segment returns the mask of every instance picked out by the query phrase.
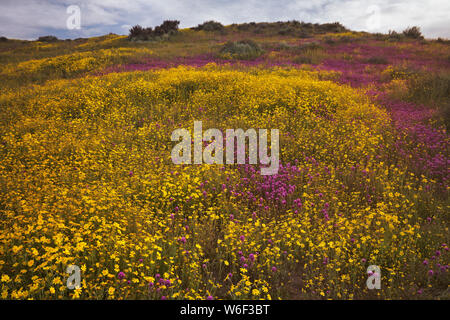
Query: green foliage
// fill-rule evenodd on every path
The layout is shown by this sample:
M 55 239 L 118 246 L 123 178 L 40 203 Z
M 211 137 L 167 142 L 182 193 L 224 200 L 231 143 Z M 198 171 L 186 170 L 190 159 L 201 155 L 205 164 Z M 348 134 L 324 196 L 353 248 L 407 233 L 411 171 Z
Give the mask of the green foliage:
M 142 41 L 155 40 L 159 40 L 165 37 L 167 37 L 177 32 L 178 30 L 178 26 L 180 22 L 176 20 L 165 20 L 160 26 L 156 26 L 153 30 L 151 27 L 144 28 L 139 25 L 133 26 L 129 31 L 129 40 L 135 41 L 138 40 Z
M 293 20 L 284 22 L 280 21 L 271 23 L 266 22 L 256 23 L 254 22 L 238 24 L 232 24 L 231 28 L 237 31 L 248 31 L 256 34 L 275 35 L 290 36 L 302 38 L 307 38 L 311 37 L 315 34 L 334 33 L 338 33 L 348 31 L 343 25 L 337 22 L 333 23 L 318 24 L 308 23 Z
M 44 42 L 54 42 L 58 41 L 58 38 L 56 36 L 52 36 L 51 35 L 47 36 L 42 36 L 37 39 L 37 41 Z
M 200 31 L 201 30 L 210 32 L 213 31 L 224 31 L 225 28 L 224 27 L 220 22 L 215 22 L 217 21 L 209 20 L 211 21 L 202 22 L 204 23 L 198 25 L 198 26 L 191 29 L 198 31 Z
M 324 49 L 317 48 L 313 49 L 310 49 L 304 50 L 298 55 L 293 59 L 293 62 L 299 64 L 311 64 L 316 65 L 320 63 L 324 60 L 326 56 L 323 50 Z
M 405 37 L 415 39 L 422 39 L 424 38 L 421 32 L 419 27 L 415 26 L 411 27 L 409 27 L 402 32 Z
M 410 78 L 408 82 L 408 87 L 409 99 L 412 101 L 426 104 L 431 105 L 448 105 L 448 101 L 450 101 L 450 74 L 446 73 L 435 74 L 433 73 L 422 73 Z M 448 109 L 448 106 L 444 107 Z
M 399 41 L 404 39 L 405 38 L 404 34 L 399 33 L 393 30 L 389 30 L 388 34 L 386 35 L 385 39 L 389 41 Z
M 228 58 L 244 60 L 249 60 L 254 59 L 262 55 L 264 51 L 259 44 L 252 40 L 242 40 L 234 42 L 229 41 L 220 49 L 219 55 L 223 58 Z

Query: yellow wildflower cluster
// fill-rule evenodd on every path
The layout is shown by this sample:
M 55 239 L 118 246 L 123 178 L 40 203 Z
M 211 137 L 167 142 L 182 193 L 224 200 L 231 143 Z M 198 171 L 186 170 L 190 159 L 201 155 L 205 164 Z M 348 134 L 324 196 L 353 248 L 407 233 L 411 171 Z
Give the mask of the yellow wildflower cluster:
M 376 296 L 401 297 L 420 285 L 434 284 L 420 268 L 423 259 L 430 256 L 449 234 L 446 228 L 434 229 L 432 238 L 419 228 L 431 210 L 436 217 L 444 215 L 448 208 L 443 200 L 431 196 L 426 179 L 408 172 L 401 158 L 392 160 L 389 154 L 394 143 L 389 116 L 357 90 L 320 79 L 318 73 L 303 70 L 220 67 L 212 64 L 202 68 L 181 67 L 164 70 L 110 74 L 105 76 L 51 81 L 45 84 L 2 93 L 0 116 L 0 291 L 3 298 L 60 299 L 65 298 L 118 299 L 146 298 L 203 299 L 207 297 L 247 299 L 310 298 L 360 298 Z M 193 129 L 193 120 L 201 120 L 207 128 L 275 128 L 280 130 L 281 166 L 277 176 L 261 176 L 256 165 L 174 165 L 170 158 L 172 130 L 179 128 Z M 2 72 L 38 72 L 51 67 L 70 72 L 91 69 L 90 52 L 25 62 Z M 375 292 L 366 288 L 368 265 L 379 265 L 382 271 L 382 289 Z M 66 287 L 68 265 L 78 265 L 81 270 L 81 287 L 71 291 Z M 117 49 L 100 51 L 102 66 L 118 56 L 135 52 Z

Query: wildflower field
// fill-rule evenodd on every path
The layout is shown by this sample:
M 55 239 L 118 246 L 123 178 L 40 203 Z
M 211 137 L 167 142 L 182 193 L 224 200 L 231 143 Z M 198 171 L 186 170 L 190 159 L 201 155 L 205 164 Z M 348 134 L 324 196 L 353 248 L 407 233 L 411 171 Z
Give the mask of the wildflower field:
M 358 32 L 321 32 L 308 37 L 228 26 L 222 32 L 184 29 L 161 41 L 130 41 L 126 36 L 110 35 L 94 38 L 52 42 L 8 40 L 0 43 L 0 293 L 1 299 L 449 299 L 449 191 L 450 43 L 444 40 L 394 39 Z M 179 127 L 193 131 L 193 121 L 202 121 L 204 128 L 277 128 L 280 133 L 280 167 L 277 175 L 261 175 L 259 165 L 173 165 L 171 158 L 171 132 Z M 368 266 L 377 264 L 381 271 L 381 289 L 369 290 L 366 284 Z M 78 265 L 81 270 L 81 286 L 74 290 L 67 289 L 68 265 Z M 223 52 L 235 43 L 246 55 Z

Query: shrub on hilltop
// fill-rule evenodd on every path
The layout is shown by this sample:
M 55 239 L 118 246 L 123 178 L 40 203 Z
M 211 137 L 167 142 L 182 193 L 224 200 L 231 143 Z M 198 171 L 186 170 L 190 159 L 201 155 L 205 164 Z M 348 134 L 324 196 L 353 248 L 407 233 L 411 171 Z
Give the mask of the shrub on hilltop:
M 194 27 L 191 29 L 198 31 L 202 30 L 207 31 L 222 31 L 224 30 L 224 26 L 219 22 L 218 22 L 211 20 L 212 21 L 207 21 L 200 24 L 196 27 Z
M 424 38 L 421 32 L 419 27 L 415 26 L 411 27 L 406 28 L 403 32 L 402 32 L 405 37 L 415 39 L 422 39 Z
M 389 30 L 388 34 L 386 36 L 386 40 L 391 41 L 399 41 L 405 38 L 405 35 L 401 33 L 399 33 L 394 30 Z
M 177 32 L 180 21 L 176 20 L 166 20 L 160 25 L 155 27 L 154 29 L 151 27 L 144 28 L 139 25 L 135 25 L 129 30 L 129 34 L 128 39 L 134 41 L 139 40 L 144 41 L 153 40 L 157 40 L 162 38 L 167 37 Z
M 42 36 L 37 39 L 37 41 L 44 42 L 54 42 L 58 41 L 58 38 L 56 36 L 52 36 L 51 35 L 47 36 Z
M 292 36 L 302 38 L 307 38 L 311 37 L 315 34 L 338 33 L 350 31 L 338 22 L 321 24 L 317 23 L 313 24 L 295 20 L 290 21 L 266 22 L 255 23 L 255 22 L 236 24 L 232 24 L 231 27 L 238 31 L 246 31 L 258 34 L 277 35 Z

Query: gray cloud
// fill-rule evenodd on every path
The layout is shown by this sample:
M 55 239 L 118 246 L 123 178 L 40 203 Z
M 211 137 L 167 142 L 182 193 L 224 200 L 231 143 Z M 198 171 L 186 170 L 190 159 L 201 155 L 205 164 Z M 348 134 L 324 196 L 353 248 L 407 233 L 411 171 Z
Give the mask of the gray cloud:
M 125 1 L 113 0 L 64 0 L 60 1 L 48 0 L 2 0 L 0 4 L 0 34 L 11 38 L 34 39 L 41 35 L 51 34 L 63 38 L 73 38 L 100 35 L 112 32 L 120 34 L 127 34 L 129 26 L 139 24 L 146 26 L 159 25 L 164 19 L 177 19 L 181 21 L 181 27 L 190 27 L 207 20 L 216 20 L 225 24 L 256 21 L 269 21 L 296 20 L 321 23 L 338 21 L 353 30 L 384 32 L 391 30 L 401 31 L 409 26 L 419 25 L 426 37 L 450 37 L 450 30 L 447 19 L 450 15 L 450 2 L 446 0 L 423 1 L 419 0 L 405 1 L 376 0 L 372 1 L 346 0 L 289 1 L 281 0 L 251 0 L 243 2 L 238 0 L 216 0 L 212 1 L 200 0 L 189 1 L 185 0 L 129 0 Z M 68 16 L 66 10 L 69 5 L 78 5 L 81 10 L 81 30 L 67 30 L 66 23 Z M 379 12 L 379 24 L 368 24 L 368 19 L 372 19 Z M 367 8 L 376 5 L 376 12 Z

